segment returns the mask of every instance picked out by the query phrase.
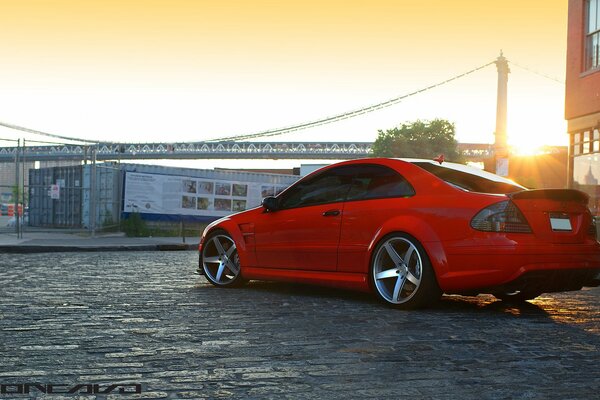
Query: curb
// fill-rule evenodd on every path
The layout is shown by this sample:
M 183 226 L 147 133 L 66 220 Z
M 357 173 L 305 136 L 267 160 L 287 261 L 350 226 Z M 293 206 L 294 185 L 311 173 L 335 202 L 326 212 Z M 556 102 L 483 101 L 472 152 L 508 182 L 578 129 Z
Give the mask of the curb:
M 153 244 L 151 245 L 129 245 L 107 246 L 55 246 L 33 245 L 10 245 L 0 246 L 0 253 L 9 253 L 20 254 L 66 252 L 105 252 L 128 251 L 186 251 L 197 250 L 198 245 L 190 244 Z

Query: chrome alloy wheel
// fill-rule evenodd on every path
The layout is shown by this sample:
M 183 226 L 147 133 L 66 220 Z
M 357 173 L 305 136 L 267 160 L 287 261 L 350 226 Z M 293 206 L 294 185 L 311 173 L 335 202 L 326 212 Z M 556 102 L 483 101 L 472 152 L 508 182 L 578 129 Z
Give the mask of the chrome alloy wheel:
M 378 293 L 382 299 L 391 304 L 403 304 L 409 302 L 418 291 L 421 285 L 423 273 L 423 261 L 419 249 L 409 239 L 399 236 L 393 236 L 378 246 L 372 265 L 373 282 Z
M 240 263 L 235 243 L 231 237 L 224 233 L 217 233 L 208 237 L 202 248 L 202 263 L 205 275 L 211 283 L 217 286 L 223 286 L 232 285 L 241 280 L 240 271 Z

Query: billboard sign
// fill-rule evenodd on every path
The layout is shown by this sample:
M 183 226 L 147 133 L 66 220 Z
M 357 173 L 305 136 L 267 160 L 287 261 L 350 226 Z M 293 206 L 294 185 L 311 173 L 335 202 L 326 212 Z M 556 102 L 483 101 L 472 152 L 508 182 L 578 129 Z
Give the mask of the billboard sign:
M 256 182 L 242 182 L 181 176 L 126 172 L 125 179 L 123 211 L 163 215 L 190 215 L 220 217 L 255 207 L 261 204 L 262 198 L 280 193 L 287 186 Z

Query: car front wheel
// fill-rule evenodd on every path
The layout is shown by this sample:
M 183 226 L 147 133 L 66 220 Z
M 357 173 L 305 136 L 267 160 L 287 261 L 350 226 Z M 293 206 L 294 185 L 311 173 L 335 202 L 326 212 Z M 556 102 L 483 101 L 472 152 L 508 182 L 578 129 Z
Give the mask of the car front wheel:
M 223 231 L 215 231 L 207 236 L 202 247 L 201 260 L 201 264 L 205 275 L 209 282 L 218 287 L 236 287 L 242 285 L 245 281 L 242 276 L 240 262 L 235 242 L 227 232 Z
M 378 298 L 389 305 L 404 309 L 412 309 L 424 307 L 439 299 L 441 292 L 438 286 L 433 269 L 425 251 L 417 240 L 406 234 L 397 233 L 386 236 L 382 239 L 375 249 L 370 268 L 370 275 L 371 283 Z

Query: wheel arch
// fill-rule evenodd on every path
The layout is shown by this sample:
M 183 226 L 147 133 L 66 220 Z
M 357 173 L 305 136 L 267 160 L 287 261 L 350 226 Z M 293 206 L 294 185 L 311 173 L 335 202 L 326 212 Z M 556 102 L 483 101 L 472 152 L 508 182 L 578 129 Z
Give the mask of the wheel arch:
M 230 235 L 235 242 L 242 267 L 245 266 L 252 265 L 253 256 L 248 251 L 244 237 L 238 225 L 231 218 L 223 218 L 207 226 L 202 235 L 202 240 L 217 231 L 223 231 Z
M 448 263 L 446 254 L 441 241 L 439 237 L 432 227 L 425 221 L 417 217 L 411 216 L 400 216 L 387 221 L 377 230 L 370 243 L 368 249 L 368 257 L 369 269 L 375 255 L 374 252 L 378 244 L 385 238 L 393 234 L 404 234 L 410 236 L 422 246 L 429 261 L 434 271 L 438 285 L 440 285 L 440 277 L 448 271 Z

